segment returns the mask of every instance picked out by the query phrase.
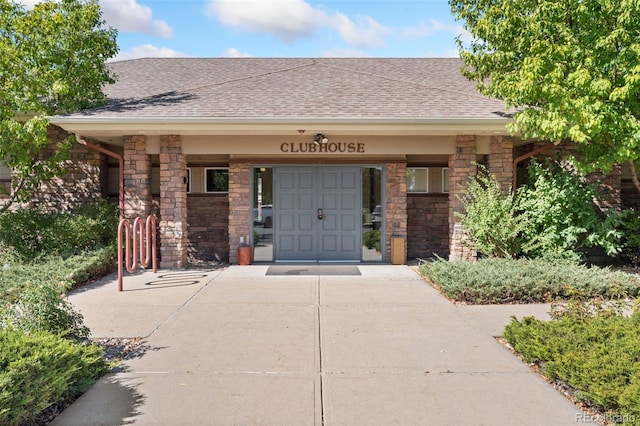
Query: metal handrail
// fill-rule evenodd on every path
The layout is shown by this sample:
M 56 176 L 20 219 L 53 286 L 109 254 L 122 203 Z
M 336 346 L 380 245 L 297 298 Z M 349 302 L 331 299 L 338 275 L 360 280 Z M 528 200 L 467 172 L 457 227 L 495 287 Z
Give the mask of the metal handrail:
M 138 267 L 148 268 L 151 263 L 154 274 L 157 270 L 156 239 L 156 219 L 154 215 L 150 215 L 144 220 L 140 217 L 136 217 L 132 226 L 128 219 L 121 219 L 118 228 L 118 291 L 123 291 L 123 281 L 124 267 L 130 273 L 134 272 Z M 124 242 L 123 239 L 123 229 L 124 231 Z

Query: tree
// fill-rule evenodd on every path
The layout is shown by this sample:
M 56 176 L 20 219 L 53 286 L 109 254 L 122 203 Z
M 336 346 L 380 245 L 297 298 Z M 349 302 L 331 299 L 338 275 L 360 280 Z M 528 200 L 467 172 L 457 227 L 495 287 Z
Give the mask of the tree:
M 509 130 L 528 139 L 545 139 L 558 142 L 567 139 L 575 141 L 581 158 L 576 162 L 582 171 L 587 172 L 599 169 L 608 172 L 614 165 L 626 162 L 630 165 L 635 186 L 640 190 L 637 169 L 640 157 L 640 0 L 449 0 L 455 18 L 464 20 L 464 26 L 475 38 L 467 45 L 458 37 L 461 57 L 466 65 L 463 71 L 466 77 L 477 82 L 480 93 L 504 100 L 507 107 L 516 111 Z
M 35 5 L 32 11 L 13 1 L 0 0 L 0 162 L 13 170 L 11 191 L 7 191 L 8 201 L 0 211 L 4 211 L 14 202 L 26 201 L 38 190 L 40 182 L 63 173 L 63 161 L 68 157 L 72 139 L 68 138 L 62 141 L 50 141 L 47 134 L 49 125 L 48 116 L 67 113 L 103 104 L 107 100 L 102 91 L 103 84 L 114 82 L 106 67 L 105 61 L 117 53 L 116 30 L 105 26 L 97 0 L 48 0 Z

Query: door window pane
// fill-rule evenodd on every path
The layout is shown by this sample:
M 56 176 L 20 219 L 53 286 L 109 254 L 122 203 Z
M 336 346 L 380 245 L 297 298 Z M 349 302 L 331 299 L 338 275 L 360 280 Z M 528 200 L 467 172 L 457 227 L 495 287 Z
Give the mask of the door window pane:
M 256 167 L 253 171 L 253 237 L 252 241 L 253 245 L 253 260 L 258 262 L 263 261 L 273 261 L 273 168 L 269 167 Z
M 362 261 L 382 261 L 382 252 L 384 245 L 383 231 L 384 229 L 384 211 L 382 197 L 382 167 L 363 167 L 362 172 L 362 199 L 363 203 L 362 210 L 362 228 L 363 235 L 362 242 L 363 248 L 362 253 Z

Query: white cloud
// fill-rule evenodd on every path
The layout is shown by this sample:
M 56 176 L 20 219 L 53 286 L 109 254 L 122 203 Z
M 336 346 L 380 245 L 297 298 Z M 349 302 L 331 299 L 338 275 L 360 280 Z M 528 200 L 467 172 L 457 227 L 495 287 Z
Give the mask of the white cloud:
M 253 57 L 253 55 L 247 53 L 243 53 L 238 50 L 235 48 L 228 48 L 226 51 L 226 57 L 237 58 L 244 58 Z
M 463 26 L 459 25 L 446 24 L 432 18 L 427 25 L 423 21 L 418 27 L 408 27 L 404 29 L 403 34 L 405 37 L 413 39 L 420 38 L 426 38 L 438 33 L 448 33 L 456 36 L 460 36 L 462 41 L 466 43 L 474 39 L 473 37 Z
M 108 62 L 140 58 L 153 57 L 186 57 L 189 55 L 169 48 L 162 47 L 158 47 L 148 44 L 137 46 L 128 51 L 123 52 L 119 52 L 117 56 Z
M 242 30 L 270 34 L 289 44 L 301 38 L 311 38 L 318 29 L 329 29 L 337 31 L 350 46 L 363 47 L 380 46 L 384 44 L 383 37 L 391 31 L 377 22 L 373 18 L 366 16 L 358 16 L 355 23 L 345 15 L 339 12 L 331 14 L 322 9 L 314 7 L 303 0 L 248 0 L 244 1 L 220 0 L 211 0 L 206 7 L 206 14 L 211 17 L 217 18 L 223 25 Z
M 379 47 L 384 45 L 384 36 L 390 33 L 390 29 L 380 24 L 370 17 L 364 16 L 358 16 L 356 24 L 342 13 L 336 13 L 335 17 L 332 19 L 334 27 L 348 44 L 357 47 Z
M 327 18 L 324 12 L 314 8 L 303 0 L 253 1 L 245 1 L 213 0 L 207 5 L 206 10 L 207 15 L 217 18 L 223 25 L 244 30 L 267 33 L 271 34 L 287 43 L 291 43 L 299 38 L 310 37 L 320 23 Z
M 153 11 L 147 6 L 139 4 L 136 0 L 100 0 L 100 5 L 103 13 L 103 17 L 107 24 L 123 32 L 137 32 L 165 38 L 170 38 L 173 34 L 172 28 L 163 20 L 159 20 L 153 19 Z
M 108 25 L 124 32 L 144 33 L 165 38 L 171 38 L 173 34 L 172 28 L 163 20 L 154 20 L 152 10 L 147 6 L 139 4 L 136 0 L 98 0 L 103 14 L 102 16 Z M 38 3 L 42 0 L 20 0 L 28 9 L 32 9 L 36 3 Z

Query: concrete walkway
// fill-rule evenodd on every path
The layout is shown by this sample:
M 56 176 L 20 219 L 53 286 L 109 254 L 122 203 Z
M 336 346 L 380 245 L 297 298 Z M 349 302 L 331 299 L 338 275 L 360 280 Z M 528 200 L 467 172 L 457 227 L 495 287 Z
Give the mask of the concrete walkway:
M 121 369 L 104 377 L 55 420 L 53 425 L 118 425 L 122 424 L 203 425 L 507 425 L 576 425 L 585 415 L 494 339 L 512 314 L 545 316 L 549 306 L 456 307 L 442 297 L 408 266 L 360 265 L 361 276 L 266 276 L 267 266 L 252 265 L 207 272 L 195 270 L 139 274 L 125 278 L 125 292 L 118 293 L 114 276 L 70 294 L 70 301 L 81 310 L 95 337 L 146 337 L 148 347 L 143 356 L 127 361 Z

